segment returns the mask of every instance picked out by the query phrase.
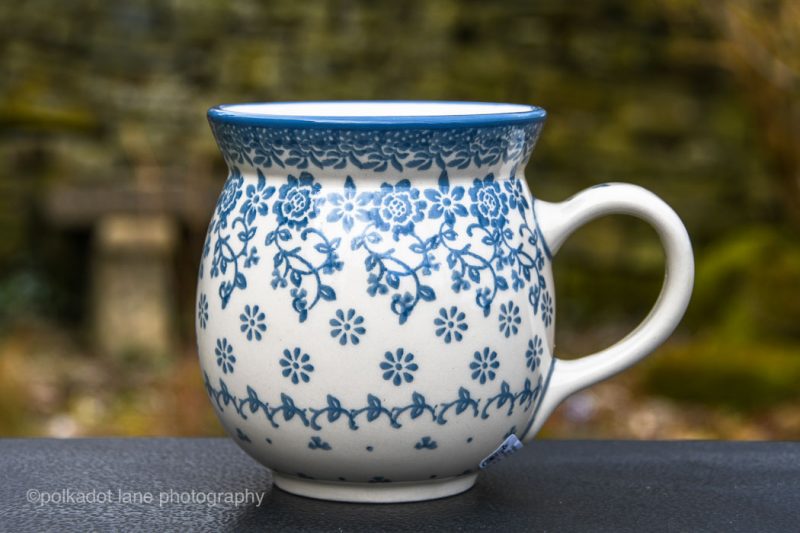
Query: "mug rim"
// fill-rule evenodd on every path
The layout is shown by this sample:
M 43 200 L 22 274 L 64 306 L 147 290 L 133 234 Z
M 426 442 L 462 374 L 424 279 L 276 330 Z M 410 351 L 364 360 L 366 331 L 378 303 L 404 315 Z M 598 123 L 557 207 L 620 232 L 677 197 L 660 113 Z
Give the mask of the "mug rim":
M 217 105 L 209 109 L 207 115 L 210 122 L 216 123 L 266 127 L 327 128 L 441 128 L 498 126 L 537 123 L 545 121 L 546 111 L 542 108 L 534 105 L 472 101 L 399 100 L 329 100 L 317 101 L 255 102 Z M 438 108 L 445 111 L 450 106 L 452 112 L 399 114 L 383 113 L 334 113 L 331 108 L 331 113 L 286 112 L 288 107 L 321 109 L 338 107 L 345 108 L 354 108 L 374 109 L 396 107 Z M 470 107 L 475 108 L 475 112 L 466 111 Z

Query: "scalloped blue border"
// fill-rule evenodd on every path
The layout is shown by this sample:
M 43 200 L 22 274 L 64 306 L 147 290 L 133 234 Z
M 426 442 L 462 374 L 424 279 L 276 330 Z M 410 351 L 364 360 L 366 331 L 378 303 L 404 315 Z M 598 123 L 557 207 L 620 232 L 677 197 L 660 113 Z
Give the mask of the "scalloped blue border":
M 338 117 L 333 116 L 269 115 L 226 110 L 231 105 L 241 106 L 269 104 L 269 102 L 254 102 L 243 104 L 224 104 L 215 106 L 209 109 L 207 115 L 210 122 L 218 123 L 268 127 L 382 129 L 405 128 L 439 128 L 472 127 L 524 124 L 543 122 L 546 118 L 546 111 L 538 106 L 527 106 L 529 111 L 482 114 L 425 116 L 360 116 Z M 427 104 L 435 103 L 448 104 L 465 104 L 487 106 L 502 106 L 510 104 L 486 102 L 390 100 L 381 101 L 325 101 L 303 102 L 279 102 L 287 103 L 339 104 L 346 103 Z

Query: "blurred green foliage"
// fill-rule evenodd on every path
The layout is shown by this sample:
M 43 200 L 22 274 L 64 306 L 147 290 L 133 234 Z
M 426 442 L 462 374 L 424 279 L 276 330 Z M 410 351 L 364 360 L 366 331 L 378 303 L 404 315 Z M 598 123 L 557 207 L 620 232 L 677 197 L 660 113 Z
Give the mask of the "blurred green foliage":
M 59 225 L 50 215 L 46 198 L 54 188 L 68 184 L 132 184 L 143 189 L 170 182 L 180 187 L 218 189 L 226 174 L 205 122 L 205 109 L 222 102 L 323 99 L 428 99 L 505 101 L 538 104 L 549 111 L 548 121 L 527 173 L 534 195 L 557 201 L 601 181 L 629 181 L 648 187 L 672 205 L 684 219 L 695 244 L 698 272 L 694 301 L 677 336 L 638 373 L 644 393 L 747 410 L 799 399 L 800 321 L 800 150 L 800 43 L 800 9 L 794 1 L 727 0 L 702 2 L 684 0 L 567 2 L 556 0 L 489 2 L 477 0 L 370 2 L 365 0 L 255 1 L 187 0 L 123 2 L 35 0 L 0 5 L 0 322 L 0 333 L 9 338 L 43 318 L 81 344 L 90 261 L 90 228 Z M 585 353 L 614 341 L 644 316 L 659 291 L 664 259 L 654 233 L 642 223 L 616 217 L 593 223 L 568 240 L 556 263 L 559 347 L 563 353 Z M 204 226 L 186 222 L 177 267 L 184 340 L 191 345 L 191 296 Z M 2 393 L 0 413 L 8 411 L 14 396 Z

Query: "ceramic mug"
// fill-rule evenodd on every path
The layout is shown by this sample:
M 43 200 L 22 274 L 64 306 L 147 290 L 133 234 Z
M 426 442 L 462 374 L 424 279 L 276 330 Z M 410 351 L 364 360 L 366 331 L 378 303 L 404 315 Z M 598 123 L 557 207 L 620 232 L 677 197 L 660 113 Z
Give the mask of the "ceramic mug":
M 474 485 L 478 472 L 531 440 L 554 408 L 569 394 L 613 375 L 646 356 L 669 336 L 686 310 L 693 281 L 693 257 L 688 234 L 675 212 L 652 193 L 633 185 L 604 183 L 557 204 L 532 197 L 522 173 L 546 119 L 544 109 L 525 105 L 406 101 L 402 102 L 322 102 L 225 105 L 212 108 L 207 116 L 230 172 L 209 226 L 200 264 L 197 297 L 197 342 L 207 391 L 224 427 L 247 453 L 272 470 L 276 486 L 295 494 L 333 500 L 379 502 L 425 500 L 459 493 Z M 631 214 L 647 221 L 657 230 L 666 251 L 666 279 L 657 303 L 643 323 L 617 345 L 578 360 L 562 361 L 553 356 L 555 301 L 551 264 L 553 255 L 571 232 L 593 218 L 612 213 Z

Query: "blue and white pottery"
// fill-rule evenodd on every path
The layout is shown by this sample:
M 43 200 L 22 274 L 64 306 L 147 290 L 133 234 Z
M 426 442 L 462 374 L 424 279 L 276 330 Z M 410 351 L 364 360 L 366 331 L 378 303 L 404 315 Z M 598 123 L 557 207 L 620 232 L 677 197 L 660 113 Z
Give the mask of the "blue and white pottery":
M 212 108 L 207 116 L 230 172 L 209 226 L 200 264 L 196 316 L 198 349 L 207 392 L 226 430 L 247 453 L 272 470 L 276 486 L 296 494 L 334 500 L 376 502 L 425 500 L 459 493 L 473 486 L 480 470 L 506 456 L 533 437 L 554 407 L 566 396 L 622 370 L 651 352 L 670 334 L 682 316 L 692 291 L 693 261 L 689 238 L 677 215 L 655 195 L 633 185 L 604 183 L 561 203 L 547 203 L 532 197 L 523 172 L 545 121 L 545 110 L 527 105 L 410 101 L 402 102 L 327 102 L 224 105 Z M 667 274 L 662 294 L 648 318 L 630 336 L 602 352 L 569 362 L 553 356 L 555 299 L 551 260 L 566 236 L 588 220 L 609 213 L 631 213 L 653 224 L 666 248 Z

